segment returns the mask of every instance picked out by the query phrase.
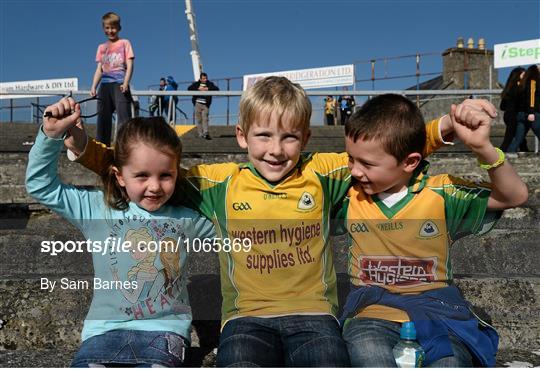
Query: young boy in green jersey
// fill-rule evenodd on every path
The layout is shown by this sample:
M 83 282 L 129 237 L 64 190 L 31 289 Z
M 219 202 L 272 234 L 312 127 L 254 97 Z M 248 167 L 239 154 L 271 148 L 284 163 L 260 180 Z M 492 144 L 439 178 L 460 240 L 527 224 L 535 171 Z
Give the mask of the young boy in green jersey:
M 260 81 L 243 94 L 240 104 L 240 115 L 236 133 L 239 145 L 248 150 L 249 164 L 230 163 L 194 166 L 186 175 L 184 187 L 192 206 L 214 221 L 224 243 L 235 239 L 250 240 L 251 252 L 221 252 L 219 256 L 222 297 L 222 331 L 217 360 L 218 366 L 243 365 L 272 366 L 347 366 L 349 361 L 335 316 L 337 312 L 337 293 L 336 278 L 329 241 L 330 215 L 345 195 L 350 183 L 346 154 L 302 154 L 310 137 L 311 102 L 303 89 L 282 77 L 270 77 Z M 99 173 L 113 155 L 100 144 L 80 138 L 78 151 L 85 151 L 78 161 Z M 451 132 L 452 125 L 446 117 L 426 125 L 427 136 L 426 151 L 431 152 L 441 145 L 439 125 L 443 133 Z M 483 105 L 479 100 L 466 104 Z
M 481 234 L 488 231 L 495 218 L 488 210 L 502 210 L 523 204 L 528 198 L 527 188 L 511 165 L 504 158 L 504 154 L 492 145 L 489 138 L 491 117 L 469 106 L 453 106 L 450 114 L 456 135 L 477 157 L 481 167 L 488 170 L 491 183 L 478 184 L 445 174 L 433 176 L 427 174 L 428 165 L 422 153 L 426 140 L 423 117 L 415 104 L 403 96 L 390 94 L 376 97 L 364 104 L 350 119 L 345 128 L 349 168 L 354 179 L 341 212 L 351 239 L 348 269 L 352 286 L 344 311 L 346 321 L 343 334 L 353 367 L 396 367 L 392 350 L 399 340 L 401 323 L 411 320 L 415 323 L 418 339 L 426 352 L 426 366 L 441 367 L 470 367 L 474 365 L 494 366 L 498 339 L 492 327 L 481 328 L 478 321 L 452 282 L 449 247 L 454 240 L 468 234 Z

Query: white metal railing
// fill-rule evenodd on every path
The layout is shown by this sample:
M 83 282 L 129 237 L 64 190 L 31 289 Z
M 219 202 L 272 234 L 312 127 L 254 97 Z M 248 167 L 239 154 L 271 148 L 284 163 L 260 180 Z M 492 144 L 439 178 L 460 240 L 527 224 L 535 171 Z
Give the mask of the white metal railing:
M 450 96 L 485 96 L 490 97 L 501 94 L 502 89 L 481 89 L 471 90 L 466 90 L 356 90 L 346 91 L 328 90 L 306 91 L 308 96 L 332 96 L 341 95 L 364 96 L 374 96 L 391 93 L 409 96 L 417 96 L 421 102 L 438 99 L 444 99 Z M 240 97 L 244 91 L 167 91 L 145 90 L 132 90 L 130 95 L 137 96 L 167 96 L 171 97 L 176 96 L 235 96 Z M 89 96 L 90 90 L 79 90 L 73 91 L 69 90 L 45 91 L 33 91 L 0 91 L 0 96 L 5 95 L 29 95 L 37 97 L 44 96 Z M 172 106 L 172 97 L 169 101 L 169 116 L 173 110 L 172 116 L 174 119 L 169 119 L 170 122 L 175 122 L 176 113 Z M 539 153 L 539 140 L 535 136 L 535 153 Z M 420 99 L 421 96 L 432 96 L 428 99 Z
M 373 96 L 391 93 L 409 96 L 444 95 L 500 95 L 503 89 L 478 89 L 474 90 L 358 90 L 344 91 L 328 90 L 306 91 L 308 96 L 346 95 L 363 96 Z M 166 91 L 144 90 L 132 90 L 130 95 L 137 96 L 241 96 L 244 91 Z M 0 91 L 0 96 L 5 95 L 29 95 L 37 97 L 42 96 L 51 96 L 84 95 L 89 96 L 90 90 L 81 90 L 73 91 L 69 90 L 45 91 L 39 91 L 33 90 L 31 91 Z

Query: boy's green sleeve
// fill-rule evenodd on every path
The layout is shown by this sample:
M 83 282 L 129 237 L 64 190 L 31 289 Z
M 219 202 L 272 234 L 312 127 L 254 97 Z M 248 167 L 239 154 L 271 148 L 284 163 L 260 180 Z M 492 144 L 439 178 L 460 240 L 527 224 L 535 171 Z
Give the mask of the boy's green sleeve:
M 487 211 L 487 204 L 491 191 L 489 183 L 485 183 L 477 184 L 463 179 L 450 176 L 446 176 L 444 183 L 439 190 L 444 198 L 447 228 L 452 241 L 471 234 L 476 234 L 480 235 L 486 233 L 492 229 L 502 213 L 501 211 Z
M 313 170 L 317 175 L 324 191 L 325 207 L 330 210 L 335 208 L 335 206 L 339 205 L 344 197 L 351 183 L 351 175 L 348 166 L 348 155 L 345 153 L 318 153 L 312 155 L 308 170 Z
M 84 152 L 75 160 L 86 168 L 99 175 L 104 174 L 113 162 L 114 154 L 113 148 L 108 147 L 104 144 L 99 142 L 92 138 L 88 142 Z
M 335 236 L 343 235 L 347 233 L 347 215 L 349 203 L 349 197 L 345 197 L 341 203 L 337 206 L 332 217 L 331 234 Z
M 198 165 L 190 168 L 182 182 L 182 189 L 184 193 L 186 201 L 186 205 L 198 211 L 210 219 L 218 220 L 224 217 L 227 186 L 231 176 L 238 172 L 238 164 L 234 163 L 226 163 L 224 164 Z

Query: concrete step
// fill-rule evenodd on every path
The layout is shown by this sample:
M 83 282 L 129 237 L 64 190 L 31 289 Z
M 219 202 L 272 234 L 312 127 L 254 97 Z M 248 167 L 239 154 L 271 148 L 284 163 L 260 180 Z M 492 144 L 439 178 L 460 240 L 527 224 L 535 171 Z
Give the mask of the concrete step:
M 212 140 L 199 139 L 195 128 L 182 136 L 185 153 L 241 153 L 246 152 L 237 145 L 235 134 L 235 126 L 210 126 L 210 133 Z M 39 125 L 26 123 L 2 123 L 0 127 L 0 135 L 3 139 L 0 143 L 0 152 L 28 152 L 33 142 Z M 339 152 L 344 150 L 344 126 L 315 126 L 311 127 L 312 135 L 306 148 L 307 152 Z M 493 126 L 491 133 L 492 141 L 495 145 L 500 145 L 504 136 L 505 126 L 498 124 Z M 443 148 L 440 152 L 469 152 L 469 150 L 459 143 L 455 145 Z M 530 151 L 534 149 L 534 136 L 530 131 L 527 138 Z M 89 134 L 95 137 L 95 125 L 86 125 Z
M 92 298 L 93 292 L 91 288 L 75 290 L 56 288 L 52 291 L 41 289 L 40 279 L 36 277 L 20 279 L 0 279 L 0 292 L 2 296 L 0 303 L 0 319 L 4 322 L 0 332 L 0 350 L 35 349 L 47 349 L 55 347 L 64 347 L 68 349 L 75 349 L 80 343 L 80 334 L 83 322 Z M 198 275 L 191 277 L 188 287 L 194 320 L 193 324 L 194 328 L 191 337 L 193 347 L 217 347 L 219 337 L 221 297 L 220 292 L 219 275 Z M 78 276 L 77 280 L 88 281 L 92 287 L 92 276 Z M 60 287 L 60 277 L 54 279 Z
M 60 348 L 74 349 L 78 346 L 81 327 L 92 296 L 92 289 L 72 290 L 56 288 L 51 292 L 40 289 L 40 281 L 37 277 L 23 279 L 0 279 L 0 289 L 2 296 L 0 303 L 1 319 L 6 322 L 0 333 L 0 349 L 10 350 Z M 474 306 L 481 317 L 495 326 L 500 335 L 500 348 L 510 350 L 520 349 L 529 350 L 536 350 L 540 348 L 537 328 L 540 324 L 540 278 L 472 278 L 457 276 L 456 284 L 462 291 L 464 295 Z M 198 275 L 191 278 L 188 288 L 195 321 L 192 338 L 194 347 L 217 347 L 219 332 L 220 299 L 219 275 Z M 338 288 L 341 305 L 348 291 L 348 280 L 346 274 L 338 273 Z M 90 280 L 90 278 L 78 278 L 82 280 Z
M 27 153 L 3 153 L 0 157 L 0 204 L 13 203 L 34 203 L 33 199 L 27 195 L 24 185 L 26 168 L 28 159 Z M 448 173 L 471 180 L 488 180 L 487 172 L 478 167 L 475 156 L 468 154 L 460 154 L 436 153 L 429 158 L 431 165 L 430 173 L 434 175 L 440 173 Z M 532 153 L 521 153 L 518 157 L 509 159 L 523 179 L 529 186 L 532 201 L 540 190 L 540 167 L 538 166 L 539 156 Z M 98 176 L 76 163 L 70 162 L 65 155 L 62 155 L 59 162 L 59 174 L 63 181 L 76 185 L 95 186 L 101 184 Z M 237 154 L 185 153 L 182 164 L 185 168 L 203 163 L 238 162 L 246 162 L 249 158 L 244 154 Z

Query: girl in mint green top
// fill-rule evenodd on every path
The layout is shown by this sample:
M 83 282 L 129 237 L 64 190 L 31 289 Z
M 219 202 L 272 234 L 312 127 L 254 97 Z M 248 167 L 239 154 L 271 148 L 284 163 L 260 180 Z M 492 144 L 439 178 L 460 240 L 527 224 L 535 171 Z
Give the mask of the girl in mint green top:
M 73 362 L 72 366 L 87 366 L 91 364 L 152 365 L 178 366 L 182 364 L 184 347 L 190 340 L 191 313 L 186 286 L 186 274 L 187 248 L 194 239 L 214 238 L 213 224 L 192 210 L 177 205 L 178 199 L 175 189 L 179 176 L 181 145 L 176 133 L 161 117 L 132 119 L 122 126 L 118 133 L 114 163 L 103 177 L 104 190 L 88 190 L 61 183 L 57 173 L 57 160 L 63 145 L 63 136 L 68 129 L 79 121 L 80 107 L 69 97 L 47 108 L 48 115 L 30 153 L 26 179 L 27 190 L 35 199 L 66 218 L 82 232 L 86 241 L 80 243 L 82 249 L 92 252 L 95 275 L 90 284 L 94 289 L 94 296 L 82 330 L 82 345 Z

